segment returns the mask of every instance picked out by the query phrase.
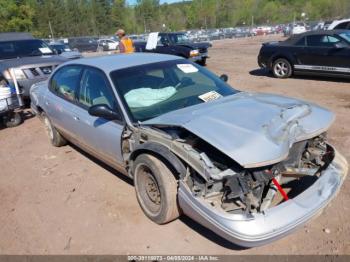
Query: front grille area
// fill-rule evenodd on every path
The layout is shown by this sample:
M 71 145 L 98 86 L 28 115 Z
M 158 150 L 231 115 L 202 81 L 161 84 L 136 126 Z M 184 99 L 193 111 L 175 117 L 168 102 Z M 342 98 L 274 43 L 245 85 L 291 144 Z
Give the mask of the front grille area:
M 31 71 L 32 75 L 37 76 L 39 76 L 40 75 L 36 69 L 37 68 L 30 68 L 29 70 Z
M 200 48 L 199 51 L 199 53 L 207 53 L 207 49 L 203 48 Z
M 40 69 L 43 73 L 43 74 L 47 75 L 51 74 L 53 70 L 53 66 L 46 66 L 44 67 L 40 67 Z
M 53 71 L 57 65 L 46 65 L 44 66 L 40 66 L 36 67 L 28 68 L 23 69 L 26 75 L 29 79 L 33 79 L 41 77 L 41 78 L 49 76 Z

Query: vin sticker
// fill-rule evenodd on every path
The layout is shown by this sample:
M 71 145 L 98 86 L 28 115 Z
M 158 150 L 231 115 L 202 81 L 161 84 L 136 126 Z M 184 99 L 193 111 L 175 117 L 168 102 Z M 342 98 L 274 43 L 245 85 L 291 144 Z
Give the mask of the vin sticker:
M 183 72 L 187 74 L 189 73 L 193 73 L 198 72 L 198 69 L 194 66 L 191 64 L 177 64 L 177 67 Z
M 215 91 L 211 91 L 209 92 L 208 92 L 204 94 L 199 96 L 198 98 L 205 102 L 212 101 L 218 99 L 222 97 L 223 96 Z

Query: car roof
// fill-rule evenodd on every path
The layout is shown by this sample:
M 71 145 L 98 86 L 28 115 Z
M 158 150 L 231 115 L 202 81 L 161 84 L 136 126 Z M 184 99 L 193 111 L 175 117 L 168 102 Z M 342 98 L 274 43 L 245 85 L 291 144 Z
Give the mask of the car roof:
M 20 32 L 21 33 L 15 32 L 8 32 L 6 33 L 0 33 L 0 42 L 5 41 L 9 41 L 24 40 L 28 40 L 35 39 L 30 33 L 26 33 Z
M 340 29 L 336 29 L 338 30 L 321 30 L 309 31 L 304 33 L 298 34 L 292 36 L 283 42 L 290 44 L 292 44 L 296 42 L 303 37 L 307 36 L 325 34 L 331 35 L 338 34 L 346 32 L 350 32 L 350 30 Z
M 66 63 L 63 65 L 75 64 L 73 65 L 79 64 L 83 65 L 96 67 L 104 71 L 108 74 L 113 71 L 135 66 L 143 65 L 148 64 L 173 60 L 184 59 L 176 56 L 151 53 L 134 53 L 132 54 L 121 54 L 109 55 L 94 57 L 82 58 L 78 60 L 74 60 Z

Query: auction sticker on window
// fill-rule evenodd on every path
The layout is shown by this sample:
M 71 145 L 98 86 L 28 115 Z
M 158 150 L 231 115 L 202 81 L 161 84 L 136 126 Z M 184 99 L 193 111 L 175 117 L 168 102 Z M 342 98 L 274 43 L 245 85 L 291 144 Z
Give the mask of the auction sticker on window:
M 189 73 L 193 73 L 198 72 L 198 69 L 194 66 L 191 64 L 177 64 L 177 67 L 183 72 L 187 74 Z
M 39 51 L 43 54 L 48 54 L 52 52 L 48 47 L 43 47 L 45 48 L 39 48 Z
M 212 101 L 218 99 L 222 97 L 223 96 L 215 91 L 211 91 L 209 92 L 208 92 L 204 94 L 199 96 L 198 98 L 204 101 L 205 102 Z

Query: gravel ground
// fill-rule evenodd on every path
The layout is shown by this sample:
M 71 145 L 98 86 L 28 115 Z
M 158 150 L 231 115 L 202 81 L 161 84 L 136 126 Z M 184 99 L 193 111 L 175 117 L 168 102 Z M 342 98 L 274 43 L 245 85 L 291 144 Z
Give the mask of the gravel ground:
M 226 241 L 189 219 L 184 217 L 166 225 L 160 226 L 153 223 L 143 214 L 137 202 L 131 181 L 75 148 L 70 146 L 55 148 L 50 145 L 43 126 L 37 118 L 33 117 L 27 112 L 25 123 L 17 128 L 0 130 L 0 254 L 7 254 L 350 254 L 350 183 L 348 178 L 336 199 L 326 208 L 322 214 L 294 233 L 283 239 L 266 246 L 248 249 L 242 249 Z M 350 81 L 325 78 L 297 77 L 284 80 L 275 79 L 258 69 L 256 59 L 261 43 L 265 41 L 279 39 L 275 36 L 247 39 L 214 41 L 207 67 L 218 74 L 228 74 L 230 84 L 240 90 L 282 94 L 315 102 L 336 112 L 338 118 L 328 133 L 331 143 L 350 160 Z

